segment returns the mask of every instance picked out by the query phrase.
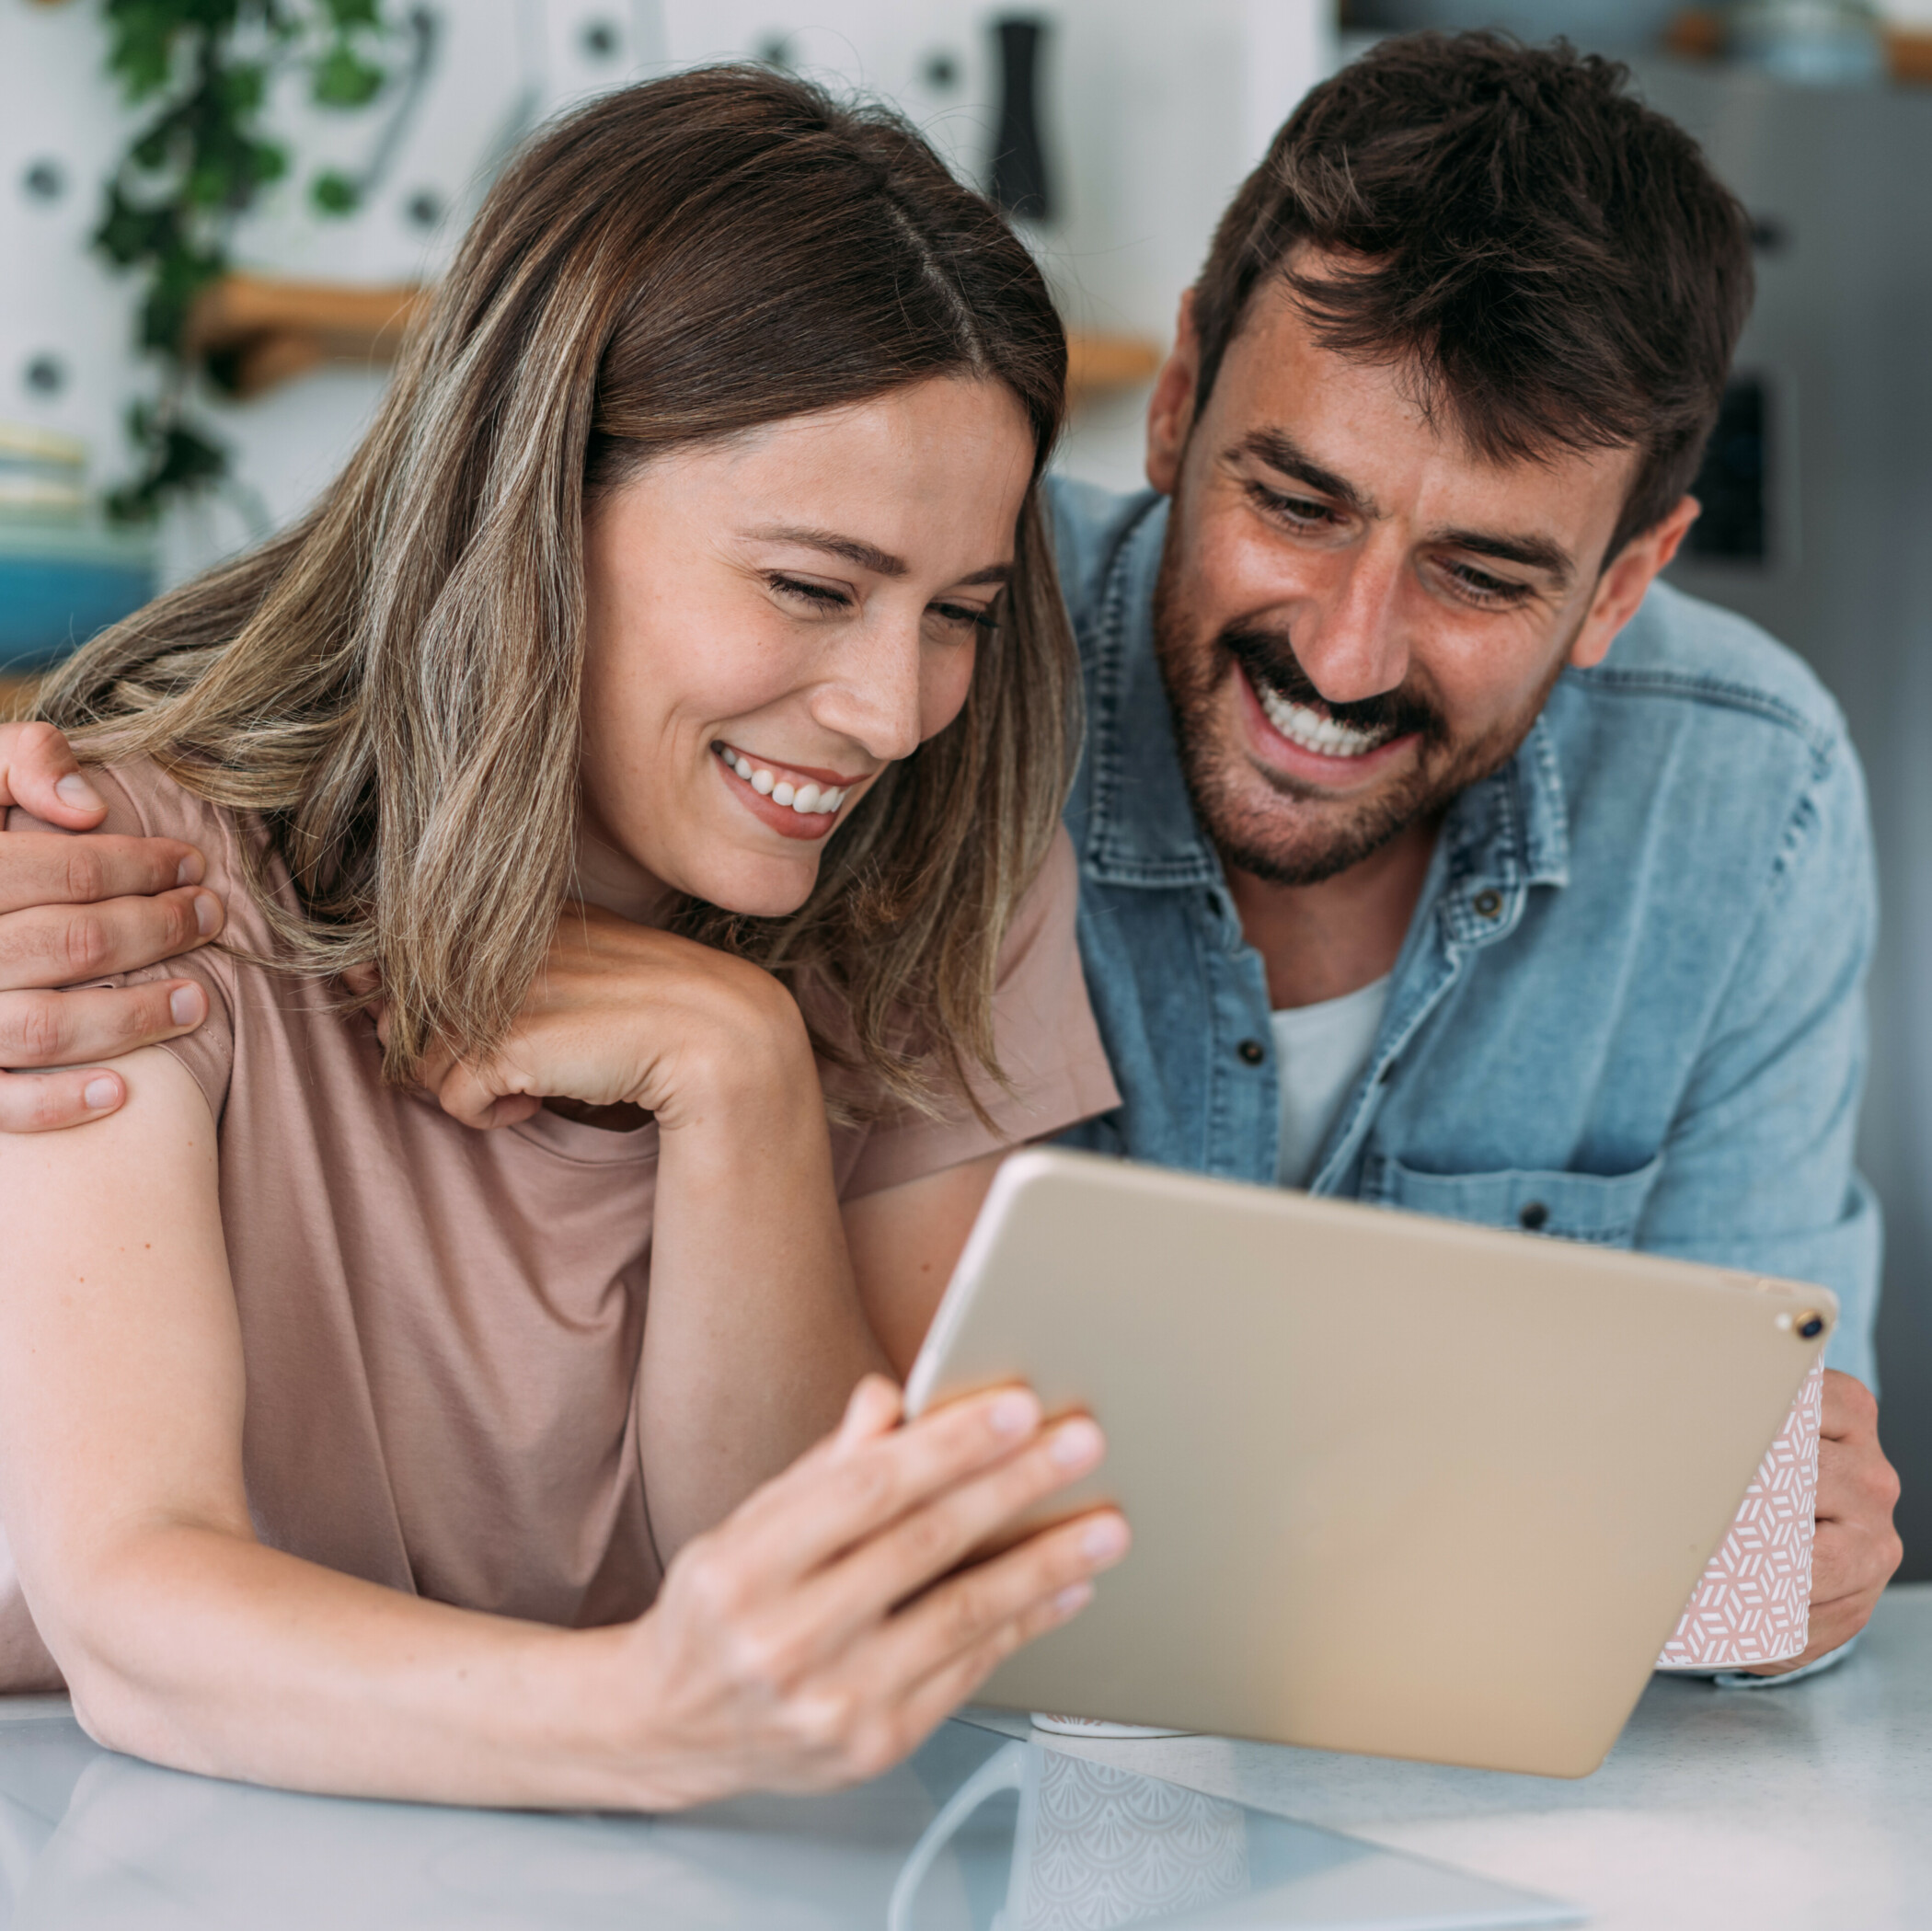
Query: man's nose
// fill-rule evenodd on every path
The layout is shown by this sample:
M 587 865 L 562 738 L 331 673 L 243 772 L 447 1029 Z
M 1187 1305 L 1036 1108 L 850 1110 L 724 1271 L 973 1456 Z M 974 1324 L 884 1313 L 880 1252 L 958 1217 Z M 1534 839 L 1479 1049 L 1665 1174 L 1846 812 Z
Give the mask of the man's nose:
M 1335 704 L 1356 702 L 1394 690 L 1403 683 L 1409 667 L 1408 645 L 1398 609 L 1404 559 L 1396 551 L 1370 544 L 1344 557 L 1339 573 L 1308 607 L 1297 613 L 1291 637 L 1296 658 L 1325 699 Z
M 823 728 L 854 742 L 873 759 L 890 763 L 910 756 L 920 743 L 923 652 L 920 623 L 916 617 L 854 626 L 843 640 L 814 695 L 811 707 L 816 721 Z

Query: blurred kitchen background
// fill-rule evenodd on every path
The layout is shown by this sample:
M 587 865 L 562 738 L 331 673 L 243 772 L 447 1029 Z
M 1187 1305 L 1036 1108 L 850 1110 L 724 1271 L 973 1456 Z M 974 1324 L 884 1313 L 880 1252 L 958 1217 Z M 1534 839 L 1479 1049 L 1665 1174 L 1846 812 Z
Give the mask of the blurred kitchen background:
M 1811 661 L 1847 710 L 1870 780 L 1886 903 L 1862 1157 L 1888 1211 L 1882 1432 L 1904 1479 L 1905 1575 L 1932 1578 L 1932 766 L 1922 721 L 1932 708 L 1932 0 L 1773 0 L 1702 8 L 1624 0 L 1077 0 L 1006 10 L 948 0 L 280 0 L 278 33 L 255 0 L 0 0 L 0 706 L 44 662 L 164 586 L 253 541 L 303 509 L 339 465 L 374 409 L 397 336 L 507 152 L 546 116 L 597 90 L 695 61 L 753 57 L 897 101 L 966 175 L 1002 195 L 1036 247 L 1075 329 L 1076 410 L 1062 466 L 1115 488 L 1136 484 L 1147 385 L 1221 207 L 1305 88 L 1386 31 L 1496 25 L 1535 41 L 1558 34 L 1631 61 L 1647 98 L 1692 130 L 1754 217 L 1760 296 L 1699 488 L 1707 508 L 1674 578 L 1761 621 Z M 233 19 L 201 66 L 189 44 L 156 52 L 157 22 Z M 181 139 L 198 144 L 201 180 L 144 165 Z

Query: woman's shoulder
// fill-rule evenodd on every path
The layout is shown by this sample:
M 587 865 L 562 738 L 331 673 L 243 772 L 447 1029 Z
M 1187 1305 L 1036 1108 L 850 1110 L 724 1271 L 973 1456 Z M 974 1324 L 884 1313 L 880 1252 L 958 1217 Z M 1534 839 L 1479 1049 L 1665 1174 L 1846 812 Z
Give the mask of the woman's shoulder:
M 211 838 L 224 845 L 234 842 L 237 821 L 235 812 L 196 793 L 150 758 L 130 758 L 86 765 L 86 775 L 109 808 L 107 817 L 98 830 L 119 834 L 175 838 L 196 845 L 212 860 L 206 846 Z
M 100 832 L 175 839 L 192 845 L 201 854 L 204 868 L 201 882 L 223 898 L 226 910 L 226 938 L 230 945 L 259 953 L 274 948 L 269 923 L 254 896 L 263 877 L 278 898 L 288 896 L 287 879 L 270 854 L 260 871 L 248 866 L 245 845 L 260 848 L 265 833 L 254 814 L 212 801 L 150 758 L 109 761 L 86 769 L 109 809 Z

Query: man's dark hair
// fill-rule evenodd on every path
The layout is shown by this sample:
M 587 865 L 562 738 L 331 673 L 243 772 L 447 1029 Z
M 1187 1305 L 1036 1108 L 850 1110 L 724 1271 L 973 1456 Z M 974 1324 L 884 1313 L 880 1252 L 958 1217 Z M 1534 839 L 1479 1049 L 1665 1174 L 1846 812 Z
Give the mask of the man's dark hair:
M 1753 294 L 1748 218 L 1684 130 L 1627 95 L 1627 68 L 1563 43 L 1531 49 L 1496 33 L 1420 34 L 1386 40 L 1305 97 L 1224 216 L 1194 293 L 1201 351 L 1198 410 L 1257 288 L 1277 275 L 1290 285 L 1327 348 L 1412 365 L 1425 408 L 1444 414 L 1485 457 L 1507 460 L 1559 450 L 1635 445 L 1642 457 L 1606 558 L 1669 513 L 1694 478 Z M 1344 273 L 1309 274 L 1297 265 L 1315 250 L 1350 259 Z

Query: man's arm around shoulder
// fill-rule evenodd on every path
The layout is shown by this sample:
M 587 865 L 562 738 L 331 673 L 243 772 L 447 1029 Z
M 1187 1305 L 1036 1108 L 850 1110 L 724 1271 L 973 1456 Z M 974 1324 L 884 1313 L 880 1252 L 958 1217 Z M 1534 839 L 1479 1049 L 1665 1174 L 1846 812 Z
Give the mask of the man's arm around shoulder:
M 107 815 L 107 805 L 84 776 L 63 736 L 48 725 L 0 723 L 0 1132 L 25 1132 L 68 1127 L 114 1112 L 125 1100 L 125 1084 L 112 1067 L 88 1064 L 192 1031 L 206 1016 L 206 992 L 189 978 L 114 989 L 60 990 L 160 962 L 205 944 L 222 929 L 223 907 L 215 893 L 197 888 L 205 872 L 202 854 L 180 840 L 91 833 Z M 10 810 L 58 829 L 52 832 L 6 829 Z

